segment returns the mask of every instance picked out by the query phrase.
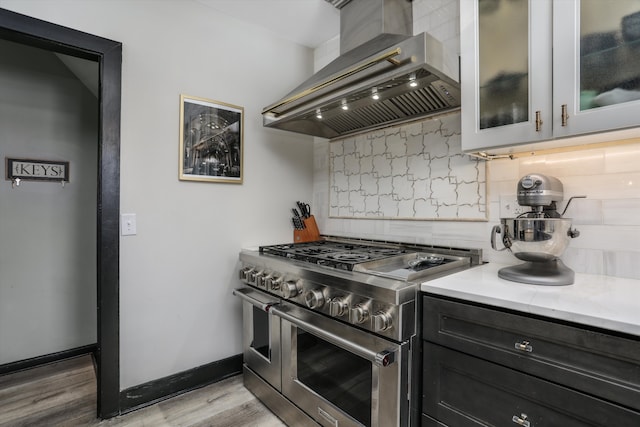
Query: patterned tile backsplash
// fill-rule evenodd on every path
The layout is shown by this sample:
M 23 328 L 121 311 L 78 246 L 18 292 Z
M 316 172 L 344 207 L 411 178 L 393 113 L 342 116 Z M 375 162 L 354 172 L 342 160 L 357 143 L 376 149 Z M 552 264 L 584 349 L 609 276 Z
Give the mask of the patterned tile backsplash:
M 391 128 L 350 138 L 332 141 L 329 147 L 330 181 L 329 200 L 329 217 L 357 218 L 487 220 L 486 197 L 486 162 L 461 154 L 459 113 L 434 119 Z
M 477 166 L 478 184 L 486 184 L 486 221 L 460 221 L 461 215 L 447 219 L 421 217 L 419 209 L 401 219 L 377 218 L 373 215 L 357 217 L 358 208 L 349 208 L 349 198 L 342 199 L 342 205 L 333 202 L 339 195 L 334 188 L 335 160 L 349 152 L 356 153 L 358 144 L 376 143 L 382 146 L 367 148 L 373 151 L 386 152 L 389 138 L 395 142 L 418 135 L 417 130 L 439 127 L 443 120 L 451 130 L 459 121 L 459 112 L 412 124 L 380 131 L 337 142 L 315 140 L 314 206 L 321 234 L 458 247 L 482 248 L 484 261 L 512 264 L 519 262 L 509 251 L 499 252 L 491 249 L 489 240 L 491 228 L 500 222 L 501 201 L 514 200 L 517 182 L 524 175 L 534 172 L 555 176 L 563 182 L 565 198 L 558 207 L 561 212 L 571 196 L 586 195 L 586 199 L 574 199 L 565 214 L 581 233 L 579 237 L 572 240 L 561 259 L 576 272 L 599 274 L 640 279 L 640 180 L 640 141 L 612 147 L 588 149 L 554 154 L 480 162 Z M 450 159 L 459 159 L 458 155 L 449 151 L 457 133 L 447 132 L 439 140 L 444 146 L 430 150 L 448 153 Z M 340 175 L 357 177 L 363 170 L 359 162 L 345 162 Z M 449 161 L 452 176 L 468 176 L 466 161 Z M 459 196 L 450 189 L 437 200 L 451 202 Z M 408 170 L 410 154 L 405 156 L 405 162 L 399 161 L 400 153 L 396 152 L 399 156 L 396 160 Z M 430 144 L 436 144 L 435 134 L 426 131 Z M 371 189 L 367 195 L 372 201 L 375 197 Z M 463 197 L 475 198 L 475 193 L 470 192 Z M 350 175 L 349 168 L 358 173 Z

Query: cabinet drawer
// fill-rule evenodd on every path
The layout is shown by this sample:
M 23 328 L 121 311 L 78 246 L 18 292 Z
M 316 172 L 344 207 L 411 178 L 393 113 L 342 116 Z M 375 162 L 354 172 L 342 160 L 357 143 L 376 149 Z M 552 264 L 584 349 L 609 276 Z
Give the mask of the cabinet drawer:
M 432 297 L 423 296 L 423 338 L 429 341 L 577 389 L 640 411 L 640 338 L 625 338 L 572 326 L 525 316 Z
M 422 412 L 444 424 L 457 427 L 474 426 L 515 426 L 519 425 L 532 427 L 551 426 L 573 427 L 596 426 L 637 427 L 640 423 L 640 413 L 605 401 L 505 367 L 424 341 L 423 402 Z M 423 421 L 429 420 L 423 416 Z

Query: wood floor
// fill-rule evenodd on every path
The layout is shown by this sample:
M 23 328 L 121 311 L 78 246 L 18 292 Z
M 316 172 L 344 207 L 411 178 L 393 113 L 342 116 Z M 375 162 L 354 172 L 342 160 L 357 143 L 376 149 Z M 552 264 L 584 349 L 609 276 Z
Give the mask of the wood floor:
M 0 376 L 0 426 L 5 427 L 101 426 L 171 427 L 240 426 L 281 427 L 285 425 L 256 399 L 242 384 L 242 376 L 236 376 L 202 388 L 108 420 L 96 419 L 96 378 L 91 356 L 81 356 L 75 358 L 16 373 Z

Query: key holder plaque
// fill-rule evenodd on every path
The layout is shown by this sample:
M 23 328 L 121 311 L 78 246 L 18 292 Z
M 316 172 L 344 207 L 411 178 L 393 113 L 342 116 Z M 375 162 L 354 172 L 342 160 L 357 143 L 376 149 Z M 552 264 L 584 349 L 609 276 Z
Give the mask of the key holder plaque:
M 69 161 L 59 161 L 32 159 L 7 158 L 5 158 L 6 180 L 11 181 L 14 187 L 18 187 L 22 181 L 40 181 L 57 182 L 63 185 L 69 181 Z

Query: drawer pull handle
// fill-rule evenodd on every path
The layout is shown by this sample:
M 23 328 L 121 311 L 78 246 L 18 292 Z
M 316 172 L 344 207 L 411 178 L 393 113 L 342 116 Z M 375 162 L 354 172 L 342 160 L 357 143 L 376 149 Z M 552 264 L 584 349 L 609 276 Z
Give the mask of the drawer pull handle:
M 530 342 L 525 340 L 525 341 L 515 343 L 515 349 L 522 351 L 528 352 L 532 352 L 533 350 L 532 345 L 531 347 Z
M 521 414 L 519 418 L 517 415 L 513 415 L 512 420 L 515 423 L 521 426 L 526 427 L 531 427 L 531 423 L 527 419 L 527 415 L 525 414 Z

